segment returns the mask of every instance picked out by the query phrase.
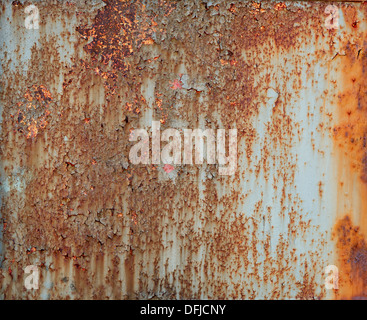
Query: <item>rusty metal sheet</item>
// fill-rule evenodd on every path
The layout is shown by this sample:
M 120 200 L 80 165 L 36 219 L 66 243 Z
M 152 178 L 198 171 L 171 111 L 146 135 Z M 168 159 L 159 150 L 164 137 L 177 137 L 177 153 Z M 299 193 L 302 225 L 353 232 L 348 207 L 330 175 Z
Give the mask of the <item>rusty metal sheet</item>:
M 1 158 L 0 299 L 362 299 L 367 297 L 367 234 L 366 193 L 367 86 L 364 78 L 367 66 L 367 2 L 271 1 L 177 0 L 3 1 L 1 5 L 0 26 L 1 41 L 0 120 Z M 221 162 L 209 162 L 207 151 L 203 163 L 164 163 L 161 158 L 154 160 L 154 126 L 161 135 L 168 128 L 183 138 L 185 130 L 210 129 L 214 132 L 224 132 L 227 140 L 230 130 L 236 130 L 236 154 L 233 173 L 221 174 Z M 131 138 L 134 130 L 145 130 L 148 136 L 147 163 L 133 164 L 130 151 L 137 145 Z M 38 286 L 27 287 L 28 265 L 39 271 Z

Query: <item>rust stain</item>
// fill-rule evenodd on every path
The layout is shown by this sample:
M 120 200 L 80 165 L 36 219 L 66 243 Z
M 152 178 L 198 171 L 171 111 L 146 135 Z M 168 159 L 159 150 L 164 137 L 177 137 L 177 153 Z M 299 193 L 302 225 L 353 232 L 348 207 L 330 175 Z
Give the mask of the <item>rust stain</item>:
M 342 37 L 336 54 L 330 64 L 337 64 L 341 75 L 335 85 L 340 89 L 335 98 L 337 102 L 336 123 L 332 131 L 339 160 L 338 173 L 338 219 L 334 228 L 334 234 L 338 255 L 340 282 L 340 287 L 335 296 L 341 299 L 361 299 L 366 297 L 366 277 L 367 273 L 366 264 L 366 247 L 365 238 L 367 234 L 367 204 L 366 200 L 367 186 L 367 85 L 364 79 L 367 70 L 366 41 L 365 43 L 366 32 L 359 29 L 359 24 L 357 18 L 358 11 L 354 6 L 342 5 L 345 22 L 345 28 L 352 37 Z M 367 14 L 365 5 L 359 6 L 360 14 Z M 347 209 L 348 203 L 354 203 L 354 208 L 350 210 Z M 352 221 L 356 221 L 358 225 L 353 225 Z
M 111 0 L 103 0 L 106 4 L 98 13 L 91 27 L 85 26 L 78 27 L 77 30 L 84 39 L 90 41 L 84 48 L 91 56 L 91 62 L 85 62 L 86 68 L 92 70 L 103 79 L 105 88 L 108 95 L 116 93 L 117 82 L 129 72 L 131 68 L 130 63 L 127 59 L 139 50 L 143 44 L 148 45 L 154 44 L 152 37 L 153 33 L 157 32 L 157 24 L 154 20 L 158 17 L 154 14 L 150 15 L 146 13 L 145 4 L 141 1 Z M 166 16 L 170 14 L 175 7 L 174 1 L 160 1 L 160 6 L 162 6 Z
M 351 159 L 351 168 L 354 172 L 358 172 L 363 182 L 367 182 L 367 122 L 366 118 L 367 112 L 367 98 L 365 94 L 367 90 L 367 86 L 364 80 L 364 76 L 367 66 L 367 58 L 365 53 L 366 47 L 360 47 L 349 43 L 343 48 L 345 53 L 340 57 L 336 58 L 343 67 L 343 76 L 340 80 L 342 84 L 343 90 L 337 97 L 338 103 L 338 119 L 339 124 L 333 128 L 333 133 L 337 144 L 343 151 L 346 156 Z
M 338 222 L 335 227 L 335 236 L 337 240 L 337 245 L 340 262 L 339 275 L 340 286 L 336 296 L 342 299 L 367 299 L 367 244 L 364 236 L 362 235 L 359 227 L 353 225 L 350 216 L 346 216 Z
M 40 130 L 45 129 L 48 123 L 46 119 L 50 115 L 49 106 L 52 101 L 51 93 L 47 89 L 44 85 L 36 86 L 38 85 L 34 85 L 25 92 L 21 101 L 17 102 L 16 107 L 18 109 L 16 114 L 10 116 L 14 119 L 14 126 L 17 131 L 21 133 L 24 133 L 27 138 L 35 138 Z
M 21 268 L 31 263 L 40 267 L 47 298 L 84 299 L 165 299 L 225 299 L 284 298 L 321 299 L 327 295 L 321 281 L 327 237 L 320 233 L 303 207 L 301 196 L 295 188 L 299 164 L 294 148 L 303 137 L 302 123 L 295 120 L 293 102 L 302 100 L 300 70 L 307 58 L 307 71 L 324 55 L 312 56 L 306 49 L 320 38 L 329 39 L 335 34 L 325 32 L 322 24 L 324 4 L 314 3 L 309 10 L 286 2 L 220 1 L 213 5 L 207 1 L 146 1 L 106 0 L 95 8 L 78 1 L 39 3 L 41 16 L 39 38 L 30 49 L 27 72 L 9 67 L 12 61 L 22 62 L 24 53 L 21 46 L 4 55 L 1 99 L 4 104 L 2 130 L 1 167 L 7 189 L 1 207 L 4 251 L 0 279 L 3 297 L 9 299 L 24 297 L 44 298 L 40 293 L 24 292 Z M 128 138 L 132 130 L 144 126 L 152 119 L 159 120 L 163 129 L 171 127 L 198 127 L 201 122 L 208 128 L 238 128 L 241 168 L 230 178 L 217 176 L 215 164 L 200 168 L 164 165 L 132 166 L 128 160 L 130 145 Z M 339 101 L 339 118 L 331 130 L 342 159 L 350 159 L 350 170 L 358 174 L 362 184 L 367 181 L 366 140 L 367 131 L 364 75 L 366 62 L 365 49 L 350 44 L 345 47 L 346 55 L 334 58 L 341 61 L 344 75 Z M 357 231 L 346 217 L 336 227 L 336 237 L 343 267 L 351 271 L 352 278 L 345 278 L 346 288 L 339 297 L 365 296 L 365 245 L 362 228 Z M 24 5 L 17 1 L 11 7 L 11 18 L 20 37 L 24 35 Z M 361 27 L 355 10 L 349 9 L 346 21 L 356 33 Z M 329 191 L 318 177 L 315 187 L 317 197 L 323 199 Z M 62 27 L 55 35 L 50 31 L 57 25 Z M 313 121 L 310 112 L 304 121 Z M 316 233 L 320 242 L 312 239 Z M 350 282 L 356 280 L 356 289 Z

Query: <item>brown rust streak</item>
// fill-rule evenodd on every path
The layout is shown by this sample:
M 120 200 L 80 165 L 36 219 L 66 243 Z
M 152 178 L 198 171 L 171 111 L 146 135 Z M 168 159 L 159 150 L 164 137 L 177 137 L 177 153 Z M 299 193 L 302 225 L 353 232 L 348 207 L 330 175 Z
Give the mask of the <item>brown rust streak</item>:
M 340 281 L 339 289 L 336 293 L 337 298 L 345 299 L 362 298 L 367 296 L 367 254 L 366 247 L 367 225 L 367 100 L 367 84 L 365 80 L 367 69 L 367 52 L 366 33 L 359 30 L 356 16 L 357 10 L 354 6 L 342 5 L 347 29 L 351 36 L 341 39 L 340 50 L 331 63 L 337 63 L 342 76 L 337 79 L 337 87 L 341 88 L 337 96 L 337 122 L 332 131 L 339 160 L 338 175 L 338 207 L 337 220 L 334 230 L 334 238 L 336 242 L 338 257 Z M 345 210 L 345 204 L 344 199 L 353 203 L 353 207 L 350 212 Z M 361 14 L 365 17 L 367 13 L 366 6 L 362 4 L 359 8 Z M 353 198 L 357 198 L 359 202 L 353 202 Z M 353 41 L 349 37 L 354 37 L 358 39 Z

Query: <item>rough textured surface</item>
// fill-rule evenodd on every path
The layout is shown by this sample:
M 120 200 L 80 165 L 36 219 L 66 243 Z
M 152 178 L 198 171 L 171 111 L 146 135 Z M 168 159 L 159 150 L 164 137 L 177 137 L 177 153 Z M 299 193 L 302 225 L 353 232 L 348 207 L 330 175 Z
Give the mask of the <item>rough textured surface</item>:
M 1 177 L 0 298 L 75 299 L 189 299 L 193 298 L 226 299 L 282 299 L 363 298 L 366 294 L 366 180 L 366 55 L 367 5 L 363 3 L 337 3 L 341 13 L 340 30 L 325 29 L 325 2 L 182 1 L 136 1 L 106 0 L 102 1 L 35 1 L 40 13 L 39 30 L 29 30 L 24 27 L 24 9 L 30 2 L 2 0 L 0 21 L 1 31 Z M 238 168 L 233 176 L 218 176 L 217 165 L 175 166 L 171 172 L 162 165 L 134 165 L 129 162 L 129 135 L 132 129 L 150 128 L 153 120 L 159 120 L 162 128 L 221 128 L 238 130 Z M 24 267 L 32 263 L 41 269 L 40 290 L 24 289 Z M 337 265 L 341 275 L 340 290 L 326 290 L 324 268 L 331 264 Z

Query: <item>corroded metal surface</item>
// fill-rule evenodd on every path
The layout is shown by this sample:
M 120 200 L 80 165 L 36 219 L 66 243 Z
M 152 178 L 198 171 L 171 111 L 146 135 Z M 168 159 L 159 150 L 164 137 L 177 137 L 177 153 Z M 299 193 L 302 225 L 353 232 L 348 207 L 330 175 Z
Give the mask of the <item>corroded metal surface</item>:
M 137 1 L 33 1 L 39 11 L 39 29 L 25 29 L 26 8 L 31 2 L 3 1 L 1 5 L 1 176 L 0 291 L 2 299 L 157 299 L 359 299 L 367 296 L 366 146 L 367 124 L 366 82 L 364 76 L 367 65 L 366 51 L 367 3 L 335 3 L 339 11 L 338 29 L 325 28 L 327 2 L 191 1 Z M 178 165 L 166 170 L 163 164 L 135 165 L 129 161 L 130 133 L 137 128 L 151 129 L 152 121 L 160 121 L 162 128 L 238 129 L 238 165 L 234 175 L 219 176 L 216 164 Z M 24 267 L 35 264 L 40 270 L 39 290 L 27 290 L 24 286 Z M 339 268 L 339 289 L 325 289 L 325 269 L 330 264 Z

